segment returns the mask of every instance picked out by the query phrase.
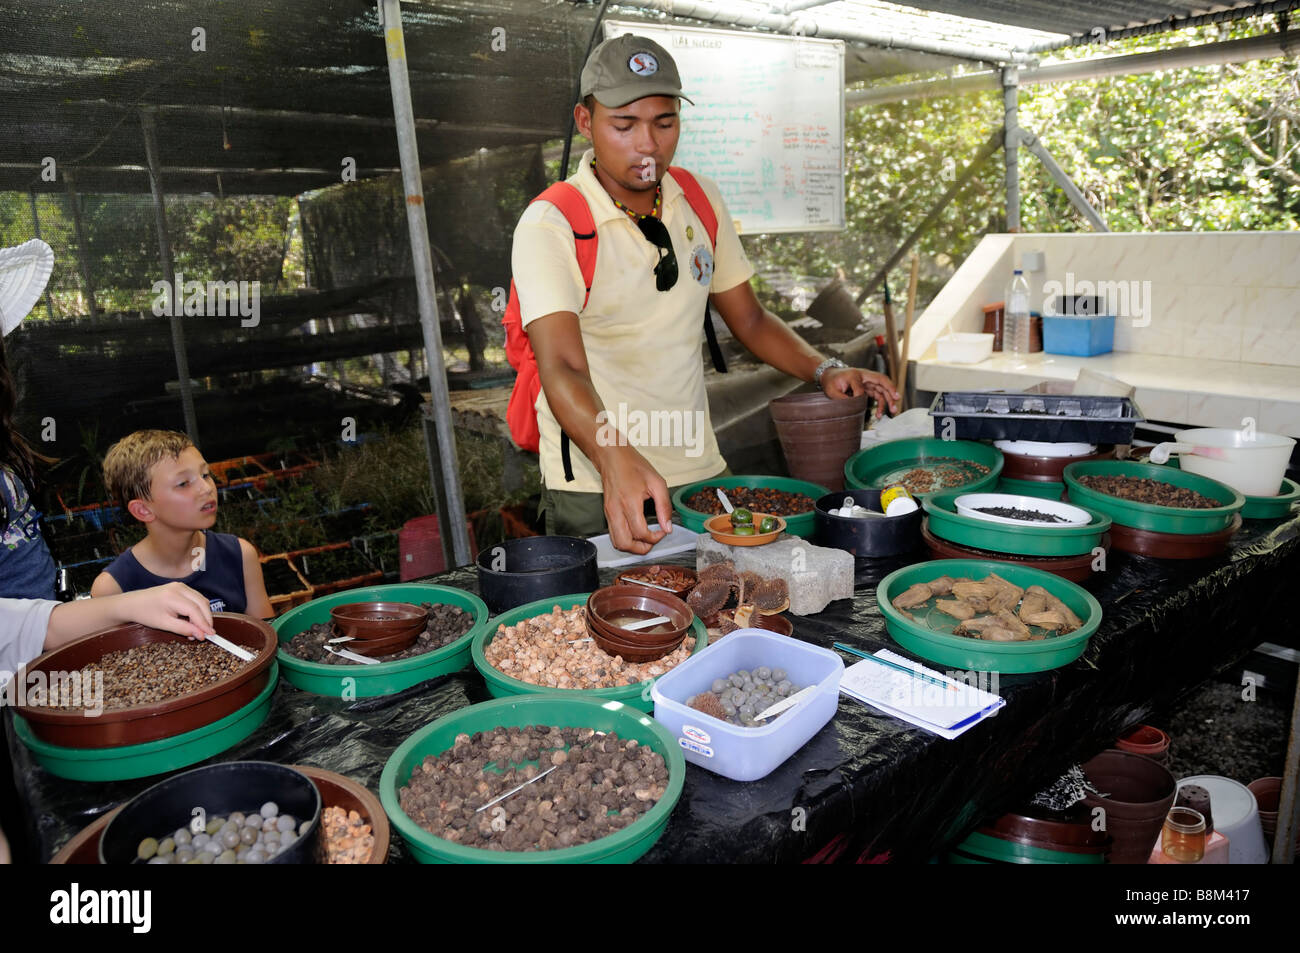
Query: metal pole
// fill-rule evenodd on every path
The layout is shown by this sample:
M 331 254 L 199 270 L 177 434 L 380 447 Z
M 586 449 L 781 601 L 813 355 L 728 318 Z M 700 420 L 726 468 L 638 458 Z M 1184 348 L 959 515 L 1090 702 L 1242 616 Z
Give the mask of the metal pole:
M 1100 212 L 1092 206 L 1082 192 L 1065 171 L 1055 160 L 1034 133 L 1022 127 L 1019 130 L 1021 140 L 1027 149 L 1040 160 L 1065 193 L 1067 197 L 1077 210 L 1088 219 L 1094 230 L 1102 232 L 1109 231 L 1107 224 Z
M 1018 232 L 1020 228 L 1020 202 L 1018 156 L 1020 137 L 1018 129 L 1018 69 L 1013 66 L 1005 66 L 1002 71 L 1004 102 L 1004 137 L 1006 212 L 1006 228 L 1008 232 Z
M 29 195 L 33 224 L 33 234 L 36 239 L 42 239 L 39 218 L 36 197 L 34 190 L 29 190 Z M 44 297 L 47 309 L 47 313 L 50 320 L 54 319 L 54 312 L 52 302 L 52 297 L 47 283 L 44 293 Z
M 149 109 L 141 111 L 141 123 L 154 207 L 162 273 L 171 290 L 172 302 L 169 320 L 186 432 L 194 444 L 199 442 L 181 314 L 182 292 L 176 285 L 172 252 L 165 215 L 165 198 L 162 185 L 154 116 Z
M 430 382 L 432 411 L 447 502 L 446 513 L 440 513 L 444 536 L 452 538 L 456 565 L 467 565 L 472 561 L 459 470 L 457 450 L 454 437 L 438 316 L 432 258 L 426 222 L 423 191 L 399 0 L 377 0 L 380 23 L 384 32 L 412 255 L 422 329 Z
M 1003 133 L 999 130 L 992 134 L 966 167 L 926 216 L 906 237 L 890 258 L 867 282 L 855 300 L 855 304 L 860 307 L 866 299 L 884 280 L 890 271 L 898 264 L 922 233 L 934 223 L 947 205 L 957 196 L 978 170 L 1003 144 Z
M 69 197 L 78 244 L 78 260 L 82 274 L 83 290 L 88 300 L 89 314 L 93 319 L 96 312 L 95 292 L 89 264 L 89 250 L 74 175 L 71 170 L 64 170 L 65 187 Z

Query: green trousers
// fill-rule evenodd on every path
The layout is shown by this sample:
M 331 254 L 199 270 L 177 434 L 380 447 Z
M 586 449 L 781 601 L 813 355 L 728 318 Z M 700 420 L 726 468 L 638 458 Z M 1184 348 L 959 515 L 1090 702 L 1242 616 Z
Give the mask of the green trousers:
M 603 493 L 566 491 L 543 488 L 538 511 L 546 535 L 560 535 L 586 537 L 604 534 L 608 531 L 603 505 Z M 724 477 L 733 475 L 729 466 L 712 478 Z M 669 497 L 681 487 L 669 487 Z

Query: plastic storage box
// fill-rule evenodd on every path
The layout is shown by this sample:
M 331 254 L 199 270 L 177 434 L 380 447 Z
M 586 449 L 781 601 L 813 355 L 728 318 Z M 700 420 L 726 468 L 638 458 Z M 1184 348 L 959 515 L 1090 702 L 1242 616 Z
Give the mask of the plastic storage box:
M 1111 352 L 1113 348 L 1115 317 L 1111 315 L 1060 315 L 1052 316 L 1044 315 L 1042 319 L 1043 329 L 1043 350 L 1047 353 L 1063 355 L 1092 356 Z
M 936 438 L 943 440 L 1022 440 L 1048 442 L 1080 442 L 1092 444 L 1131 444 L 1136 425 L 1145 419 L 1130 397 L 1025 393 L 991 391 L 945 391 L 937 394 L 930 408 Z
M 659 678 L 653 685 L 654 717 L 675 737 L 687 761 L 735 781 L 750 781 L 765 777 L 800 748 L 831 720 L 838 706 L 839 683 L 845 666 L 836 653 L 790 638 L 755 629 L 744 629 L 731 633 Z M 687 707 L 686 701 L 700 692 L 708 690 L 715 679 L 760 666 L 785 669 L 791 681 L 802 688 L 815 683 L 818 689 L 763 727 L 749 728 L 724 722 Z

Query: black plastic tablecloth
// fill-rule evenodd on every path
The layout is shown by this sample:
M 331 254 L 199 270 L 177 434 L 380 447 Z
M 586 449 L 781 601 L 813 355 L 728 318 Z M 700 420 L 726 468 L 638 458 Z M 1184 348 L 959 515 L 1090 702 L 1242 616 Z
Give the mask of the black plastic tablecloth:
M 1007 707 L 953 741 L 943 740 L 842 696 L 836 717 L 786 762 L 762 780 L 739 784 L 688 764 L 684 793 L 661 840 L 643 859 L 652 862 L 787 862 L 811 860 L 924 862 L 983 818 L 1006 809 L 1077 762 L 1108 745 L 1125 727 L 1168 705 L 1263 640 L 1278 640 L 1300 567 L 1300 515 L 1285 521 L 1247 521 L 1222 557 L 1191 561 L 1162 561 L 1111 551 L 1106 567 L 1086 585 L 1103 607 L 1103 620 L 1082 659 L 1047 673 L 1000 676 L 998 687 Z M 301 692 L 281 680 L 266 722 L 244 742 L 213 760 L 257 759 L 314 765 L 347 775 L 376 791 L 385 760 L 408 735 L 438 717 L 490 697 L 481 677 L 472 668 L 390 696 L 349 702 Z M 7 732 L 15 781 L 42 859 L 47 859 L 80 828 L 159 779 L 89 784 L 59 779 L 39 768 L 9 726 Z M 796 637 L 827 648 L 836 639 L 867 651 L 900 647 L 889 638 L 875 601 L 875 585 L 890 571 L 926 557 L 923 551 L 909 558 L 859 562 L 855 598 L 833 602 L 817 616 L 793 617 Z M 477 591 L 473 568 L 448 572 L 427 581 Z M 391 860 L 409 860 L 396 835 Z M 601 570 L 602 583 L 612 581 L 613 571 Z M 692 565 L 693 554 L 673 561 Z

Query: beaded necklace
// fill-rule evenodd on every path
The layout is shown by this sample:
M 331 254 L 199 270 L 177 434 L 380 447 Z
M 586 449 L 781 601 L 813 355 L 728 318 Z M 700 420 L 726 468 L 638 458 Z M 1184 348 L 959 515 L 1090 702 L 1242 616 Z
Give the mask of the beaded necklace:
M 614 205 L 626 214 L 635 222 L 644 218 L 660 218 L 662 197 L 662 191 L 661 186 L 657 184 L 656 189 L 654 207 L 650 213 L 639 213 L 629 208 L 611 195 L 610 197 Z M 594 156 L 590 164 L 593 174 L 597 171 Z

